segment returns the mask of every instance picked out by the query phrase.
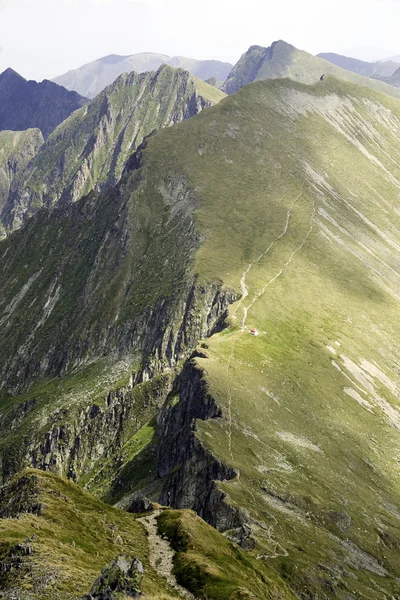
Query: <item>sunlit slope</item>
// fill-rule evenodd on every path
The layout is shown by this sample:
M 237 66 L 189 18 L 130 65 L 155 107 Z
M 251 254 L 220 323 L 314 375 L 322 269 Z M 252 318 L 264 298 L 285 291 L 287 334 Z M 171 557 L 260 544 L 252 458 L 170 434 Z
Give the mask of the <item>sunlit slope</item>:
M 16 477 L 6 486 L 0 489 L 0 556 L 2 567 L 0 574 L 0 587 L 2 598 L 24 600 L 52 600 L 62 598 L 66 600 L 76 600 L 89 591 L 104 566 L 122 554 L 138 558 L 144 565 L 143 591 L 152 598 L 166 598 L 178 597 L 162 575 L 152 568 L 149 561 L 149 545 L 145 530 L 133 515 L 112 508 L 86 494 L 76 485 L 51 474 L 29 469 Z
M 238 479 L 222 484 L 232 502 L 246 510 L 259 544 L 253 552 L 285 574 L 297 591 L 314 590 L 319 597 L 364 598 L 395 598 L 400 592 L 399 576 L 400 500 L 398 455 L 400 448 L 399 366 L 400 184 L 400 103 L 385 96 L 332 78 L 310 87 L 284 80 L 255 83 L 188 123 L 159 134 L 148 147 L 152 168 L 159 168 L 158 156 L 163 156 L 163 168 L 172 177 L 184 172 L 202 199 L 196 217 L 204 238 L 195 263 L 202 279 L 221 278 L 225 284 L 242 291 L 242 300 L 231 307 L 231 328 L 209 339 L 208 359 L 197 359 L 206 371 L 215 397 L 224 408 L 224 421 L 211 420 L 199 423 L 200 437 L 216 455 L 240 470 Z M 260 334 L 254 338 L 247 331 L 255 326 Z

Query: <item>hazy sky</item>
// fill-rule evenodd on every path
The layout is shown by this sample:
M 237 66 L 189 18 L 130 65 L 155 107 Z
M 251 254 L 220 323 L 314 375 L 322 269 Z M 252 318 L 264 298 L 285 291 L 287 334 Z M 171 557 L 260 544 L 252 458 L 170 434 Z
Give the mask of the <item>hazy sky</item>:
M 10 66 L 27 78 L 37 79 L 50 78 L 107 54 L 130 54 L 147 51 L 198 58 L 216 58 L 234 63 L 249 46 L 255 44 L 269 46 L 275 39 L 282 39 L 312 53 L 331 51 L 350 54 L 367 60 L 400 54 L 400 0 L 152 0 L 0 0 L 0 72 Z

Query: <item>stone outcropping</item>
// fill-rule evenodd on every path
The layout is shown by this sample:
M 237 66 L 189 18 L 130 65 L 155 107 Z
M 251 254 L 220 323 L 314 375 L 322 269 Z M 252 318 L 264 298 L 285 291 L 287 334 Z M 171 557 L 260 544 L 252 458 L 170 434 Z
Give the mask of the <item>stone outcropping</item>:
M 141 587 L 144 571 L 142 563 L 138 559 L 123 555 L 119 555 L 115 561 L 113 561 L 103 569 L 100 575 L 94 583 L 88 595 L 83 596 L 82 600 L 118 600 L 122 594 L 126 597 L 131 598 L 138 598 L 142 596 Z
M 160 503 L 177 508 L 191 508 L 210 524 L 221 530 L 237 527 L 242 523 L 238 510 L 230 506 L 225 495 L 219 488 L 216 482 L 228 480 L 237 476 L 237 472 L 208 451 L 196 436 L 196 419 L 222 418 L 222 413 L 215 400 L 210 393 L 203 371 L 196 364 L 194 360 L 188 360 L 177 380 L 175 388 L 157 418 L 160 443 L 158 454 L 158 476 L 166 480 L 161 494 Z M 174 403 L 170 400 L 179 394 L 179 402 Z

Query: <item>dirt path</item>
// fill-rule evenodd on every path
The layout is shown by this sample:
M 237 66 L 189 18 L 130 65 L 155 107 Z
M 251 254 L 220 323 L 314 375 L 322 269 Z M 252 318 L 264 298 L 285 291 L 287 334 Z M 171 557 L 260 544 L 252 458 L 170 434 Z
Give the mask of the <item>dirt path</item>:
M 310 221 L 309 228 L 305 237 L 302 242 L 283 265 L 275 276 L 268 281 L 254 296 L 251 302 L 245 307 L 244 302 L 249 294 L 249 288 L 246 282 L 246 278 L 252 267 L 261 261 L 270 251 L 287 233 L 289 226 L 291 214 L 295 205 L 302 196 L 305 182 L 304 179 L 300 192 L 293 201 L 287 213 L 285 223 L 283 229 L 277 238 L 271 242 L 264 252 L 261 253 L 258 258 L 248 265 L 241 277 L 240 284 L 242 296 L 233 313 L 234 319 L 239 308 L 242 307 L 243 311 L 239 333 L 233 341 L 230 355 L 227 362 L 226 375 L 226 379 L 228 395 L 228 448 L 231 459 L 234 460 L 231 441 L 232 425 L 232 398 L 229 372 L 231 368 L 231 364 L 234 357 L 236 344 L 239 340 L 245 331 L 248 312 L 260 296 L 264 294 L 268 287 L 274 283 L 291 263 L 299 251 L 304 247 L 312 232 L 315 213 L 315 202 L 313 206 Z
M 173 573 L 173 558 L 175 553 L 172 549 L 167 539 L 165 539 L 159 534 L 157 524 L 156 517 L 160 514 L 160 510 L 156 510 L 152 514 L 136 519 L 144 525 L 148 533 L 148 538 L 150 550 L 150 564 L 156 571 L 160 575 L 165 578 L 169 585 L 176 590 L 181 597 L 191 600 L 196 600 L 196 597 L 187 590 L 178 584 Z

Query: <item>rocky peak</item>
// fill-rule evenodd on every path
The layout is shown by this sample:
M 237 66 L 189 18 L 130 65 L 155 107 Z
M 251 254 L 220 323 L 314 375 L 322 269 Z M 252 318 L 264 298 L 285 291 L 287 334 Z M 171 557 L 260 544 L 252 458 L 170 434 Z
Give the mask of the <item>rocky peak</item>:
M 24 82 L 27 80 L 24 78 L 14 70 L 13 69 L 9 67 L 4 71 L 0 74 L 0 84 L 5 84 L 13 82 Z

